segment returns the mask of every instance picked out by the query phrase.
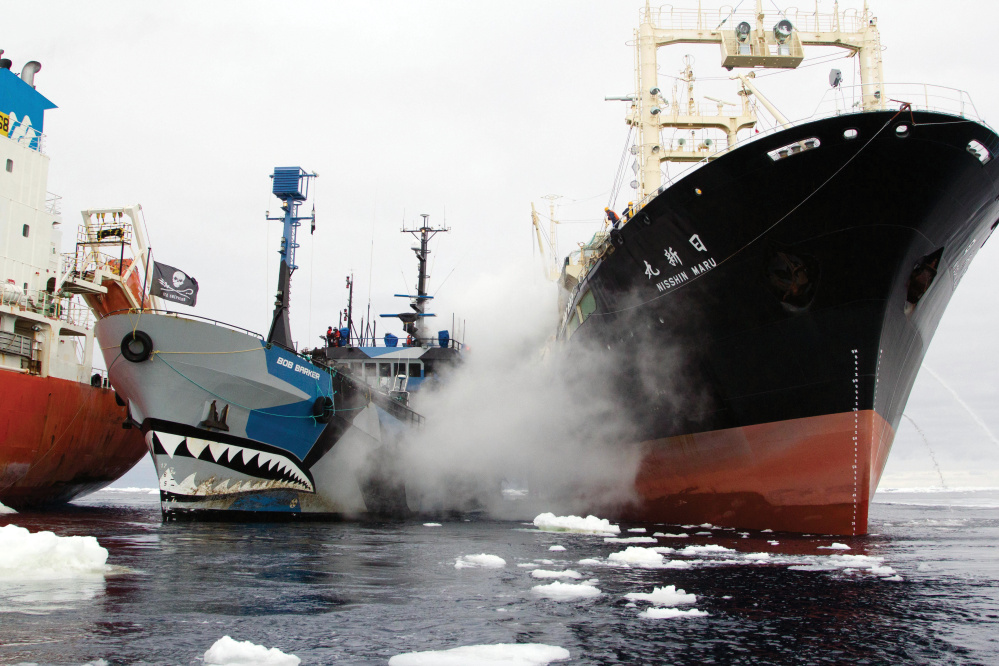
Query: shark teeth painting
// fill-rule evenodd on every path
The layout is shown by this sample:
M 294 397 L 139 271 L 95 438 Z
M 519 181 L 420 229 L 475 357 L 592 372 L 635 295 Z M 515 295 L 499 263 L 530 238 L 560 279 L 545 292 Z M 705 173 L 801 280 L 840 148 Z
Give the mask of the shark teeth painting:
M 149 431 L 145 437 L 156 458 L 168 457 L 170 464 L 189 458 L 215 464 L 210 478 L 199 481 L 192 480 L 181 485 L 193 492 L 187 493 L 174 484 L 169 489 L 161 486 L 161 490 L 185 494 L 232 494 L 267 489 L 286 489 L 314 492 L 314 485 L 310 475 L 300 467 L 299 462 L 279 453 L 261 450 L 245 445 L 214 441 L 157 431 Z M 226 470 L 233 473 L 230 478 L 225 478 Z

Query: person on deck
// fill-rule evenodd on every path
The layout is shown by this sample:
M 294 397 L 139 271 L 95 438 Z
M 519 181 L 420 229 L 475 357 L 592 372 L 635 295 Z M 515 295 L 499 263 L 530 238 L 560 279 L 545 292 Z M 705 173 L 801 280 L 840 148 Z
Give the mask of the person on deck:
M 331 346 L 336 347 L 341 347 L 341 335 L 339 329 L 333 329 Z
M 333 346 L 333 342 L 334 334 L 332 326 L 329 326 L 325 335 L 327 346 Z
M 627 207 L 623 212 L 623 219 L 626 223 L 630 219 L 633 213 L 633 202 L 629 202 Z
M 618 215 L 613 211 L 609 208 L 605 208 L 605 213 L 606 219 L 608 224 L 612 227 L 616 226 L 620 219 Z

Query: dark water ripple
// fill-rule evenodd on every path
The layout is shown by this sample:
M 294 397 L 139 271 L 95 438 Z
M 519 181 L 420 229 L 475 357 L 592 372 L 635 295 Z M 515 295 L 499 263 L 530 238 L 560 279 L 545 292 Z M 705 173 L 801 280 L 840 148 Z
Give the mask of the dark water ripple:
M 25 589 L 0 582 L 0 663 L 81 664 L 103 658 L 108 664 L 199 664 L 205 651 L 224 634 L 299 656 L 305 664 L 384 664 L 397 653 L 491 643 L 544 643 L 569 649 L 574 664 L 999 664 L 999 505 L 993 492 L 979 505 L 948 505 L 940 494 L 895 498 L 910 502 L 873 505 L 871 537 L 845 540 L 853 553 L 880 556 L 905 579 L 894 583 L 867 573 L 791 570 L 789 564 L 820 561 L 840 551 L 818 550 L 834 539 L 757 533 L 744 540 L 733 531 L 713 530 L 711 536 L 659 540 L 659 545 L 678 547 L 716 543 L 742 552 L 771 552 L 772 562 L 751 565 L 737 554 L 705 558 L 692 569 L 649 569 L 580 565 L 580 558 L 604 558 L 629 546 L 592 536 L 542 533 L 519 523 L 459 519 L 434 529 L 419 522 L 299 524 L 162 524 L 154 496 L 100 493 L 65 511 L 1 516 L 0 522 L 67 535 L 94 535 L 110 553 L 109 563 L 123 570 L 102 580 L 61 584 L 68 599 L 45 605 L 54 588 Z M 574 569 L 597 582 L 603 594 L 595 599 L 559 602 L 533 596 L 530 587 L 551 582 L 532 579 L 524 563 L 547 559 L 556 563 L 532 568 Z M 672 584 L 698 596 L 696 606 L 709 617 L 646 621 L 637 615 L 647 604 L 631 605 L 623 595 Z M 490 553 L 508 561 L 503 569 L 454 569 L 457 556 Z M 648 533 L 679 530 L 649 525 Z M 564 545 L 566 552 L 549 552 L 552 544 Z

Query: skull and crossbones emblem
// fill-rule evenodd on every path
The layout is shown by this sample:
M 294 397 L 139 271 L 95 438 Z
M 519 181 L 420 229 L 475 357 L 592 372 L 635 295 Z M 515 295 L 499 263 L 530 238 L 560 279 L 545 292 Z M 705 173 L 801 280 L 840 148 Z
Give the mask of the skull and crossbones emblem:
M 194 290 L 191 288 L 181 290 L 180 288 L 188 278 L 186 274 L 181 271 L 175 271 L 171 279 L 172 287 L 162 278 L 158 278 L 161 288 L 168 293 L 175 294 L 184 298 L 190 298 L 193 294 Z

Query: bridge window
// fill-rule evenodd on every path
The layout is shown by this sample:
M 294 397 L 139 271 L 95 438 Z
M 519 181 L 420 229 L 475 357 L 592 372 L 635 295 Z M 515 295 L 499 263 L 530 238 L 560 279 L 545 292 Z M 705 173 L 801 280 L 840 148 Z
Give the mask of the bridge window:
M 30 228 L 28 224 L 24 224 L 22 230 L 22 236 L 25 237 L 29 237 Z
M 6 171 L 11 174 L 13 167 L 13 160 L 11 159 L 7 159 L 6 164 Z

